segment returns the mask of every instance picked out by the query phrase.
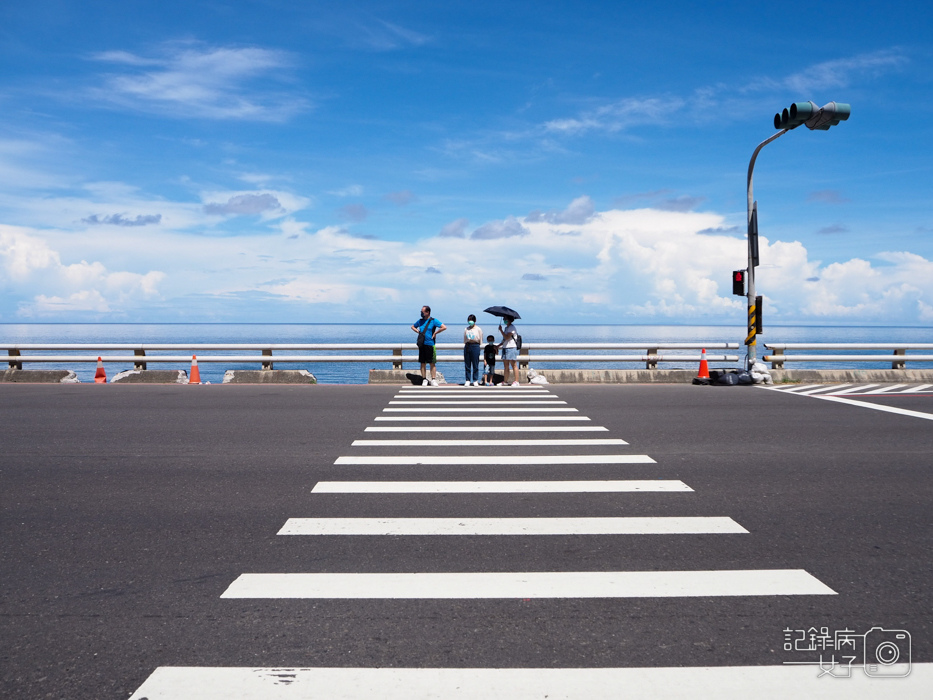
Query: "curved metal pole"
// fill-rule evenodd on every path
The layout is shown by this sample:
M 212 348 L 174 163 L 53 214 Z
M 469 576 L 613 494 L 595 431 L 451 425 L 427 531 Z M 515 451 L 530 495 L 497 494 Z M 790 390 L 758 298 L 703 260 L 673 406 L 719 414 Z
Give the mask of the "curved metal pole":
M 755 304 L 756 295 L 755 282 L 755 269 L 753 261 L 753 253 L 751 235 L 751 226 L 754 200 L 753 195 L 753 170 L 758 155 L 762 148 L 786 133 L 790 129 L 783 129 L 758 145 L 753 154 L 749 164 L 747 178 L 747 220 L 748 258 L 747 279 L 748 285 L 747 300 L 749 316 L 751 318 L 752 309 Z M 752 337 L 747 344 L 748 362 L 748 368 L 756 362 L 756 338 Z M 756 308 L 756 313 L 761 313 Z

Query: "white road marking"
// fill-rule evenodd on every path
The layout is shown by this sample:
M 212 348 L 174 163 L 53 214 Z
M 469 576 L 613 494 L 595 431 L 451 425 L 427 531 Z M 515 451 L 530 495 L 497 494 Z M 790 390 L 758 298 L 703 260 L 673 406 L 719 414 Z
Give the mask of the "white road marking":
M 221 598 L 278 599 L 465 599 L 560 598 L 643 598 L 717 596 L 836 595 L 834 591 L 803 569 L 782 570 L 658 571 L 582 572 L 407 573 L 303 573 L 281 574 L 272 573 L 242 574 L 222 593 Z
M 684 482 L 677 480 L 584 480 L 580 481 L 562 480 L 558 481 L 326 481 L 318 482 L 312 489 L 312 493 L 373 493 L 377 494 L 442 493 L 548 493 L 643 492 L 694 492 Z
M 425 407 L 427 408 L 386 408 L 382 410 L 385 412 L 465 412 L 488 413 L 508 413 L 531 412 L 577 412 L 577 408 L 551 407 L 542 406 L 533 408 L 515 408 L 511 407 L 505 408 L 492 407 L 476 408 L 459 407 L 455 408 Z
M 863 384 L 861 385 L 857 385 L 847 389 L 837 392 L 833 392 L 841 395 L 854 393 L 863 391 L 867 389 L 879 385 L 875 384 Z
M 601 426 L 504 426 L 497 425 L 484 427 L 472 426 L 374 426 L 365 428 L 363 432 L 461 432 L 468 433 L 493 432 L 608 432 L 608 428 Z
M 893 384 L 895 385 L 886 386 L 876 389 L 869 391 L 863 392 L 864 394 L 869 395 L 873 395 L 885 393 L 890 392 L 896 389 L 908 386 L 907 384 Z
M 373 419 L 376 421 L 402 421 L 406 422 L 417 421 L 484 421 L 489 422 L 506 420 L 511 421 L 590 421 L 591 419 L 585 416 L 510 416 L 506 418 L 498 416 L 467 416 L 378 416 Z
M 907 389 L 900 393 L 910 393 L 923 392 L 924 390 L 933 388 L 933 384 L 923 384 Z
M 795 392 L 804 395 L 810 395 L 817 394 L 823 392 L 832 392 L 837 389 L 841 389 L 844 387 L 849 386 L 849 384 L 842 384 L 840 385 L 835 385 L 823 386 L 817 389 L 810 389 L 806 391 Z
M 410 447 L 437 446 L 470 448 L 477 447 L 517 446 L 612 446 L 629 445 L 626 441 L 617 438 L 595 439 L 582 438 L 578 439 L 569 439 L 550 438 L 544 439 L 524 438 L 514 439 L 367 439 L 353 440 L 351 447 L 396 447 L 403 446 Z
M 820 387 L 825 385 L 813 384 L 808 385 L 803 385 L 791 387 L 781 387 L 781 389 L 787 393 L 795 393 L 800 392 L 804 390 L 809 389 Z
M 408 392 L 398 393 L 392 398 L 399 399 L 412 399 L 429 400 L 435 398 L 454 398 L 467 400 L 474 399 L 485 399 L 534 397 L 543 400 L 560 398 L 555 395 L 549 393 L 533 392 L 514 391 L 465 393 L 457 391 L 424 393 Z
M 377 698 L 384 700 L 508 698 L 512 700 L 541 700 L 546 697 L 567 700 L 617 700 L 624 697 L 655 698 L 659 700 L 748 700 L 785 700 L 789 698 L 812 698 L 816 700 L 869 700 L 893 696 L 907 700 L 928 700 L 933 682 L 933 664 L 913 662 L 908 677 L 868 676 L 856 669 L 851 679 L 820 678 L 818 667 L 789 665 L 628 668 L 457 668 L 261 667 L 157 667 L 129 700 L 271 700 L 347 700 L 353 698 Z
M 325 536 L 481 536 L 592 535 L 661 535 L 684 534 L 748 534 L 747 530 L 729 517 L 535 517 L 531 518 L 289 518 L 277 535 Z
M 509 400 L 505 399 L 499 400 L 414 400 L 389 401 L 389 405 L 410 405 L 465 406 L 512 405 L 566 405 L 567 402 L 555 398 L 551 400 L 534 399 L 522 400 Z
M 646 455 L 513 455 L 502 457 L 497 455 L 481 456 L 433 456 L 414 455 L 410 456 L 341 456 L 335 461 L 336 465 L 489 465 L 497 466 L 508 465 L 558 465 L 581 464 L 634 464 L 655 463 L 655 461 Z
M 856 400 L 831 396 L 818 396 L 817 398 L 822 400 L 838 402 L 870 409 L 902 415 L 930 420 L 933 420 L 933 413 L 927 413 L 872 403 L 867 401 L 858 401 Z
M 522 391 L 542 392 L 547 393 L 549 390 L 542 386 L 531 384 L 514 387 L 501 385 L 484 387 L 467 387 L 457 384 L 447 384 L 438 387 L 424 386 L 404 386 L 399 388 L 399 392 L 406 392 L 417 393 L 421 392 L 430 393 L 435 393 L 445 391 L 455 391 L 475 393 L 488 393 L 499 392 L 512 393 Z

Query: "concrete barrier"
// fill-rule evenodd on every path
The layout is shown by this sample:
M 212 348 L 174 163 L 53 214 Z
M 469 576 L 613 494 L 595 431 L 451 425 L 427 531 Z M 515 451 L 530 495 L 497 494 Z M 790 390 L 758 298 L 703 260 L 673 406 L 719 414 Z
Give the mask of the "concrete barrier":
M 223 384 L 317 384 L 316 377 L 310 372 L 306 370 L 229 370 L 224 373 Z
M 4 371 L 0 377 L 0 382 L 19 383 L 61 383 L 65 384 L 80 383 L 75 373 L 70 370 L 31 370 L 9 369 Z
M 770 373 L 773 380 L 776 384 L 789 382 L 798 383 L 927 383 L 933 382 L 933 370 L 889 369 L 821 369 L 817 370 L 799 369 L 771 369 Z
M 155 384 L 188 384 L 188 378 L 187 373 L 183 370 L 126 370 L 113 376 L 110 383 L 132 383 Z
M 697 374 L 697 370 L 607 370 L 585 369 L 537 369 L 538 374 L 544 376 L 550 384 L 591 383 L 690 383 Z M 369 384 L 420 384 L 420 374 L 402 370 L 383 370 L 371 369 L 369 375 Z M 523 384 L 528 382 L 526 369 L 519 370 L 519 381 Z M 497 373 L 497 379 L 501 379 L 501 374 Z

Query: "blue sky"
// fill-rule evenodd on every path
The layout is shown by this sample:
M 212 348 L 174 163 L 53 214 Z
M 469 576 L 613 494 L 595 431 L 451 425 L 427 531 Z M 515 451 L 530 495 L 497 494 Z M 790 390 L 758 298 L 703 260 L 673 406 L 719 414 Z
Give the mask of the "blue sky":
M 529 323 L 744 323 L 744 299 L 731 296 L 730 271 L 745 267 L 745 176 L 754 147 L 773 133 L 772 114 L 795 101 L 850 102 L 853 117 L 827 132 L 795 129 L 761 151 L 754 174 L 762 243 L 758 282 L 769 323 L 933 325 L 933 12 L 928 3 L 831 2 L 780 6 L 773 3 L 471 2 L 97 1 L 35 0 L 0 5 L 0 321 L 409 322 L 426 302 L 446 321 L 497 303 L 518 308 Z

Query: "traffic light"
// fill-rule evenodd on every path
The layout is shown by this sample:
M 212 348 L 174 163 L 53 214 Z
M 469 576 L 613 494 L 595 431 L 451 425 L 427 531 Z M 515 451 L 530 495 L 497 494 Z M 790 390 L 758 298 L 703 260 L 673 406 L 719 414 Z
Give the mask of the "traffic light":
M 745 296 L 745 286 L 746 270 L 738 270 L 733 272 L 733 294 L 739 296 Z
M 797 127 L 804 123 L 820 110 L 817 105 L 811 101 L 807 102 L 800 102 L 791 104 L 789 108 L 785 108 L 782 113 L 775 114 L 774 121 L 774 125 L 776 129 L 792 129 Z
M 811 130 L 827 130 L 832 126 L 838 125 L 840 122 L 848 119 L 851 112 L 850 104 L 831 102 L 819 109 L 819 113 L 807 121 L 806 124 Z
M 774 125 L 776 129 L 793 129 L 804 123 L 810 130 L 826 130 L 849 118 L 851 111 L 850 104 L 831 102 L 820 108 L 811 101 L 794 103 L 774 117 Z

